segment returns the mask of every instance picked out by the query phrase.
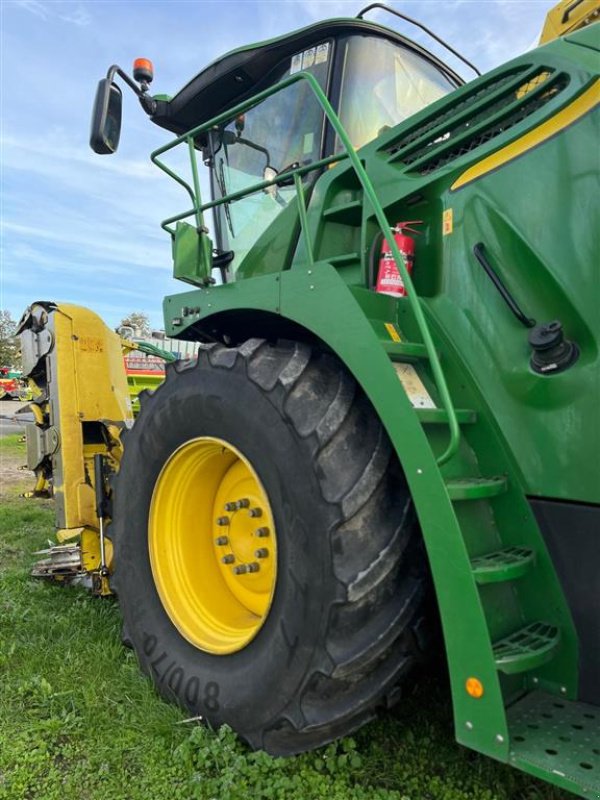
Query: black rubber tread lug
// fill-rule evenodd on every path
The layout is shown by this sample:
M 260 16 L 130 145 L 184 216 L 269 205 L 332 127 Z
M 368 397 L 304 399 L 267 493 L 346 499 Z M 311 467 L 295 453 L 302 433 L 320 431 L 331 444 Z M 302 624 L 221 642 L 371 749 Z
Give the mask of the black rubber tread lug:
M 415 662 L 411 653 L 406 651 L 407 644 L 404 637 L 400 637 L 394 643 L 387 655 L 368 676 L 356 681 L 344 680 L 318 675 L 301 700 L 301 707 L 308 724 L 308 730 L 325 730 L 329 727 L 355 718 L 360 715 L 374 712 L 378 706 L 378 701 L 400 681 L 403 674 L 407 674 Z
M 173 362 L 168 362 L 166 366 L 166 375 L 168 379 L 168 375 L 173 372 L 180 374 L 196 368 L 198 361 L 198 357 L 197 355 L 192 358 L 183 359 L 179 359 Z
M 308 364 L 304 371 L 301 379 L 295 385 L 287 397 L 284 407 L 286 414 L 291 420 L 298 434 L 303 437 L 308 437 L 315 432 L 326 416 L 339 391 L 340 375 L 338 371 L 333 371 L 323 367 L 332 364 L 332 357 L 325 356 Z
M 226 348 L 228 347 L 218 345 L 208 351 L 208 357 L 210 362 L 213 367 L 222 367 L 226 369 L 230 369 L 235 365 L 238 355 L 238 350 L 234 348 Z
M 346 596 L 348 596 L 348 587 L 359 579 L 363 573 L 368 574 L 371 565 L 376 563 L 384 550 L 390 546 L 393 540 L 397 540 L 398 528 L 402 528 L 405 536 L 409 537 L 414 526 L 414 512 L 405 495 L 399 491 L 391 469 L 383 478 L 365 505 L 349 519 L 343 522 L 332 534 L 332 549 L 336 576 L 347 587 Z
M 380 617 L 372 620 L 372 624 L 368 628 L 360 631 L 353 637 L 353 641 L 347 641 L 344 648 L 347 652 L 343 656 L 345 660 L 338 660 L 332 676 L 338 678 L 362 677 L 372 666 L 376 661 L 381 659 L 389 649 L 396 639 L 402 636 L 406 636 L 406 621 L 412 617 L 414 607 L 422 600 L 424 586 L 419 582 L 414 581 L 407 592 L 397 598 L 397 606 L 389 605 Z
M 371 460 L 380 438 L 381 426 L 378 419 L 370 410 L 370 405 L 364 395 L 359 395 L 340 428 L 320 452 L 318 458 L 317 467 L 322 473 L 321 485 L 325 500 L 332 503 L 341 503 L 360 480 Z M 345 513 L 346 518 L 351 513 Z
M 389 464 L 392 451 L 391 443 L 384 429 L 380 428 L 378 442 L 370 460 L 359 479 L 342 500 L 342 510 L 346 518 L 357 512 L 367 501 L 372 495 L 383 478 Z
M 330 404 L 316 428 L 316 433 L 321 445 L 325 445 L 339 428 L 348 414 L 352 405 L 356 391 L 356 384 L 345 371 L 340 373 L 340 379 L 336 395 Z
M 357 602 L 374 590 L 375 586 L 388 578 L 395 566 L 401 559 L 409 540 L 409 533 L 403 525 L 399 525 L 396 530 L 392 539 L 379 553 L 374 561 L 358 574 L 354 580 L 347 585 L 347 597 L 349 602 Z M 407 499 L 403 518 L 405 519 L 411 508 L 411 501 Z
M 311 356 L 311 349 L 305 343 L 294 343 L 294 350 L 290 359 L 286 365 L 281 371 L 278 378 L 279 383 L 286 389 L 291 388 L 298 380 L 304 372 L 310 362 Z
M 277 384 L 282 371 L 294 354 L 294 342 L 285 342 L 281 347 L 277 346 L 267 345 L 257 349 L 247 363 L 247 374 L 250 379 L 264 390 L 268 392 L 272 391 Z

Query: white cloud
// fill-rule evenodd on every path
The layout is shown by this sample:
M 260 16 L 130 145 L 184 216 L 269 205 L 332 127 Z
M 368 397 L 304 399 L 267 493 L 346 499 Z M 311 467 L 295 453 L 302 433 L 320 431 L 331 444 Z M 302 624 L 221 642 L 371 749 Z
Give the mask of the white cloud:
M 15 5 L 44 20 L 48 18 L 49 14 L 47 6 L 37 0 L 15 0 Z
M 44 3 L 39 0 L 13 0 L 14 5 L 32 14 L 45 21 L 53 17 L 67 23 L 82 27 L 89 25 L 92 21 L 92 17 L 87 7 L 79 3 L 65 2 L 60 2 L 60 0 L 55 0 L 51 3 Z

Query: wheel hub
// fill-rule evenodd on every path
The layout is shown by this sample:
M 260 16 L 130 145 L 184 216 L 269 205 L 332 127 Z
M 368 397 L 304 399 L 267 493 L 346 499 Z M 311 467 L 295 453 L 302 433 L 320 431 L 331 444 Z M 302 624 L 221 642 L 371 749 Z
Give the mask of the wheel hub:
M 233 445 L 213 437 L 202 437 L 188 441 L 172 454 L 161 471 L 153 493 L 149 524 L 149 546 L 151 566 L 157 590 L 167 614 L 183 636 L 198 648 L 214 654 L 227 654 L 242 649 L 254 638 L 264 623 L 271 605 L 275 587 L 277 562 L 275 529 L 268 497 L 252 465 Z

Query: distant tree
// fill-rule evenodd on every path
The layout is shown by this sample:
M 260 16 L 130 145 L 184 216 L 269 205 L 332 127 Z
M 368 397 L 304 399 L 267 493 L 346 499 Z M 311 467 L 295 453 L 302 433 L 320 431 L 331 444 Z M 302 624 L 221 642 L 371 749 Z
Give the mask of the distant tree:
M 132 312 L 121 320 L 118 327 L 127 326 L 133 328 L 135 336 L 139 336 L 146 337 L 151 335 L 151 329 L 148 315 L 143 312 Z
M 19 345 L 18 340 L 15 335 L 16 323 L 12 318 L 10 311 L 6 310 L 0 310 L 0 367 L 10 366 L 11 367 L 17 366 L 19 350 Z

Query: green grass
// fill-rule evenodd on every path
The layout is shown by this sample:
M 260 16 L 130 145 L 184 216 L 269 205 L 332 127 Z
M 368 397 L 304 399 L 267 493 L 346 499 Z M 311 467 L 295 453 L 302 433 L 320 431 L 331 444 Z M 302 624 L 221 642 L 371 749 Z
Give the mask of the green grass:
M 7 458 L 14 458 L 21 455 L 21 461 L 25 461 L 25 447 L 22 441 L 22 434 L 11 434 L 0 438 L 0 460 Z
M 82 590 L 43 583 L 28 577 L 34 550 L 44 546 L 53 533 L 53 510 L 50 501 L 24 500 L 17 494 L 24 487 L 11 487 L 3 493 L 0 516 L 0 800 L 238 800 L 558 800 L 568 795 L 454 744 L 451 713 L 446 688 L 430 676 L 401 706 L 401 713 L 372 723 L 354 736 L 310 754 L 288 759 L 273 759 L 263 753 L 250 753 L 227 728 L 216 732 L 183 721 L 186 715 L 158 698 L 147 680 L 139 673 L 134 654 L 120 645 L 120 615 L 116 601 L 95 599 Z M 0 447 L 1 454 L 16 456 L 22 446 L 4 439 Z

